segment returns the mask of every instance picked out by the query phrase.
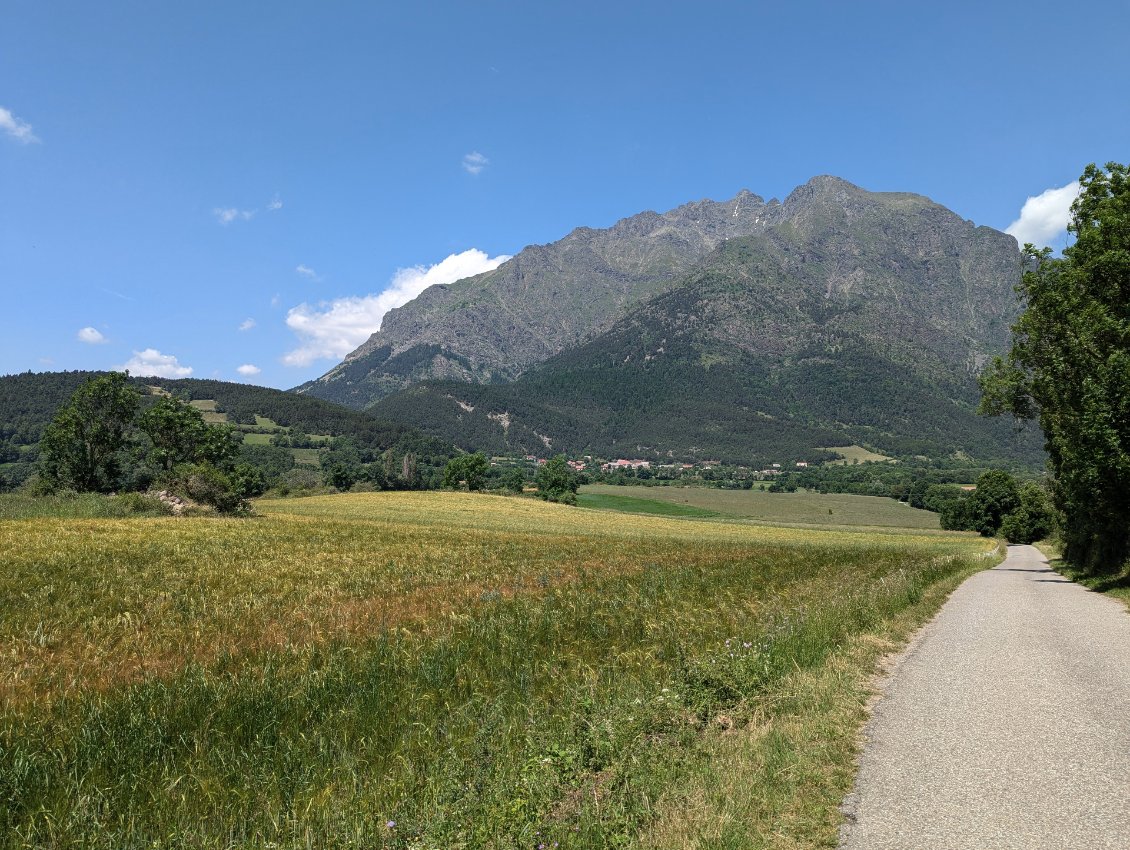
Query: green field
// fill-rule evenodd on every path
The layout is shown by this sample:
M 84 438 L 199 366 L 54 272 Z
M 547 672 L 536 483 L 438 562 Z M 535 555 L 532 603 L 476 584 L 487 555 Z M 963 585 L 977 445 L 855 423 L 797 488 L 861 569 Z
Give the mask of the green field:
M 593 484 L 580 488 L 579 504 L 588 507 L 613 509 L 642 513 L 660 513 L 664 504 L 690 511 L 702 511 L 699 516 L 726 516 L 782 525 L 859 526 L 903 528 L 926 530 L 940 528 L 937 514 L 912 508 L 889 498 L 843 494 L 823 494 L 807 492 L 778 493 L 756 490 L 726 490 L 701 487 L 624 486 Z
M 80 519 L 45 516 L 0 521 L 0 837 L 11 847 L 538 847 L 833 847 L 875 661 L 931 613 L 957 581 L 987 563 L 995 544 L 973 536 L 916 531 L 782 528 L 717 518 L 661 517 L 571 508 L 527 499 L 451 493 L 370 493 L 257 503 L 257 518 Z
M 294 455 L 296 464 L 314 467 L 316 468 L 320 467 L 320 459 L 319 450 L 315 448 L 300 448 L 298 449 L 291 449 L 292 454 Z
M 841 459 L 828 462 L 832 465 L 840 465 L 853 463 L 894 461 L 891 457 L 873 452 L 861 446 L 850 446 L 824 447 L 817 450 L 838 453 Z
M 190 405 L 200 411 L 205 421 L 210 424 L 220 424 L 228 422 L 228 417 L 226 413 L 217 411 L 217 401 L 209 399 L 207 400 L 193 400 L 189 402 Z

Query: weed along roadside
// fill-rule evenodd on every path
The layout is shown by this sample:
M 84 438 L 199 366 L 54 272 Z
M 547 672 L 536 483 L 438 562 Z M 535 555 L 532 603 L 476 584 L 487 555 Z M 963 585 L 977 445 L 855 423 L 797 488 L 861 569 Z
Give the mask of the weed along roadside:
M 835 843 L 839 801 L 851 784 L 855 737 L 874 660 L 931 614 L 957 582 L 984 565 L 992 543 L 966 535 L 901 530 L 797 529 L 722 520 L 591 511 L 527 500 L 449 493 L 373 493 L 259 503 L 257 519 L 22 519 L 1 521 L 0 654 L 0 830 L 7 846 L 402 847 L 816 846 Z

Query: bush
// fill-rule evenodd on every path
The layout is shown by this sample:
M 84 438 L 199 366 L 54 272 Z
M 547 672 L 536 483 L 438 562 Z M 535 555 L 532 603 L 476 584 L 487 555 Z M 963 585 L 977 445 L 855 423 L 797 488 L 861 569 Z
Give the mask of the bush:
M 1020 505 L 1001 522 L 1000 533 L 1008 542 L 1029 544 L 1050 536 L 1055 528 L 1055 512 L 1047 493 L 1037 484 L 1028 481 L 1019 488 Z
M 295 490 L 311 490 L 320 488 L 322 484 L 322 478 L 318 471 L 309 467 L 296 467 L 283 474 L 280 478 L 280 489 L 285 487 L 288 492 Z
M 575 476 L 568 466 L 564 455 L 558 455 L 545 463 L 538 471 L 536 478 L 539 497 L 548 501 L 576 505 L 576 493 L 579 485 Z
M 218 513 L 229 514 L 241 514 L 249 511 L 249 505 L 233 480 L 217 468 L 208 463 L 180 464 L 173 469 L 169 484 L 171 489 L 190 500 L 213 507 Z
M 171 515 L 172 511 L 169 506 L 156 497 L 137 492 L 126 492 L 116 497 L 117 506 L 126 514 L 155 516 L 164 515 Z

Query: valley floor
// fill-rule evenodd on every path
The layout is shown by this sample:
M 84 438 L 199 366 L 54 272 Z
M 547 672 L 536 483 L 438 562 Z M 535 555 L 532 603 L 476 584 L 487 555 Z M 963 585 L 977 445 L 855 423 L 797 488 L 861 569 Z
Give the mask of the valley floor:
M 572 508 L 525 499 L 450 493 L 371 493 L 257 503 L 256 518 L 0 519 L 0 796 L 0 846 L 171 847 L 605 847 L 609 846 L 796 847 L 834 844 L 874 662 L 930 615 L 959 581 L 984 566 L 995 545 L 972 536 L 917 529 L 785 528 L 736 519 L 645 516 Z

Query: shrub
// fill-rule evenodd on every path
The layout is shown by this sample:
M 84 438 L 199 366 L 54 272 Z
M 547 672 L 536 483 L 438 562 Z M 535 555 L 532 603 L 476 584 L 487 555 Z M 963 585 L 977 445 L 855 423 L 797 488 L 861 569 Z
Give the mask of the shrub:
M 208 463 L 180 464 L 173 469 L 170 481 L 170 488 L 188 499 L 211 506 L 219 513 L 228 514 L 248 513 L 249 505 L 233 480 L 217 468 Z
M 538 471 L 536 478 L 539 497 L 549 501 L 576 505 L 576 493 L 579 485 L 575 476 L 568 466 L 564 455 L 558 455 L 545 463 Z

